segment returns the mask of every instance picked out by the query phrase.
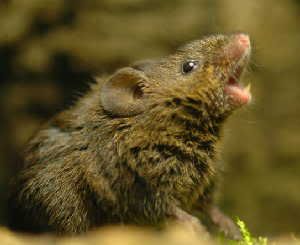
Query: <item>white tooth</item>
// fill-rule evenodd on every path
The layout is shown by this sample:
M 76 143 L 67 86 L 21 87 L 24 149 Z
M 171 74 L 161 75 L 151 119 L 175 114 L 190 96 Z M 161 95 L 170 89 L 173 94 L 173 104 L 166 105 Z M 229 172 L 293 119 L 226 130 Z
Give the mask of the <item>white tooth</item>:
M 249 83 L 245 88 L 244 90 L 249 93 L 250 93 L 251 89 L 251 83 Z

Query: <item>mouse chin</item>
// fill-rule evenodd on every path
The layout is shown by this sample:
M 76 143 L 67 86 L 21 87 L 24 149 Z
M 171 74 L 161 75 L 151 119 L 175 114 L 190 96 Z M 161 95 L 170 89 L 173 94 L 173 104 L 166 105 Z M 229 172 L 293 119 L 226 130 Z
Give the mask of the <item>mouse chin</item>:
M 248 87 L 243 87 L 243 86 L 237 83 L 229 83 L 225 85 L 224 91 L 227 96 L 228 102 L 233 105 L 239 107 L 250 103 L 252 97 L 250 91 L 250 85 L 246 86 Z

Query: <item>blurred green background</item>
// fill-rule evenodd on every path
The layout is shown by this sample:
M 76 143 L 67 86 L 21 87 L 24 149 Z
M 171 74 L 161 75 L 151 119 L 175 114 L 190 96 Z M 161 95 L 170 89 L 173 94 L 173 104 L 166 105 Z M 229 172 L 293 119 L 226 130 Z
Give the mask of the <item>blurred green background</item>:
M 1 112 L 0 132 L 0 224 L 6 224 L 5 202 L 9 179 L 20 165 L 23 146 L 41 123 L 48 119 L 58 111 L 73 103 L 78 95 L 88 89 L 88 82 L 91 75 L 108 73 L 119 67 L 140 59 L 164 56 L 188 41 L 210 33 L 227 33 L 241 31 L 249 33 L 253 43 L 253 59 L 245 79 L 252 82 L 254 100 L 252 104 L 235 114 L 226 127 L 223 157 L 226 170 L 219 194 L 219 203 L 230 216 L 238 216 L 245 221 L 254 233 L 264 235 L 274 235 L 294 233 L 300 233 L 300 58 L 300 1 L 292 0 L 255 0 L 249 1 L 227 0 L 86 0 L 1 0 L 0 5 L 0 105 Z

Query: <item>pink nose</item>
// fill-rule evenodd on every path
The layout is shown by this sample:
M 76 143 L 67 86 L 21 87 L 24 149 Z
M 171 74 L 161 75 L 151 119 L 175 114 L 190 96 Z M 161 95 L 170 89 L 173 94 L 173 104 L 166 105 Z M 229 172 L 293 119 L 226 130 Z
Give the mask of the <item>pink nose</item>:
M 246 49 L 250 47 L 250 40 L 248 35 L 244 34 L 237 34 L 236 37 L 235 37 L 241 47 L 246 48 Z
M 240 33 L 238 34 L 233 35 L 231 40 L 225 48 L 225 52 L 226 56 L 230 59 L 238 60 L 239 59 L 244 55 L 249 52 L 249 51 L 251 47 L 249 35 Z

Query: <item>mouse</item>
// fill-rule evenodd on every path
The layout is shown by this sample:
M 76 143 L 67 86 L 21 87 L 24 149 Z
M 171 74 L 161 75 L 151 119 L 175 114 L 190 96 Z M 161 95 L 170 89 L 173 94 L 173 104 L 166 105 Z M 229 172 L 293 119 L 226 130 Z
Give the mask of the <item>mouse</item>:
M 240 238 L 240 233 L 234 222 L 217 207 L 214 196 L 222 167 L 220 163 L 220 147 L 222 140 L 223 127 L 228 117 L 240 108 L 250 103 L 251 99 L 250 85 L 244 86 L 240 81 L 250 59 L 251 47 L 249 35 L 243 33 L 210 35 L 183 45 L 171 54 L 162 58 L 137 62 L 117 70 L 110 75 L 96 78 L 90 89 L 72 106 L 54 116 L 31 138 L 24 152 L 24 164 L 13 180 L 9 205 L 11 217 L 10 227 L 16 230 L 32 232 L 51 232 L 71 235 L 84 233 L 99 226 L 118 224 L 159 227 L 174 221 L 188 226 L 197 231 L 206 231 L 204 224 L 194 213 L 199 212 L 210 220 L 219 230 L 229 237 Z

